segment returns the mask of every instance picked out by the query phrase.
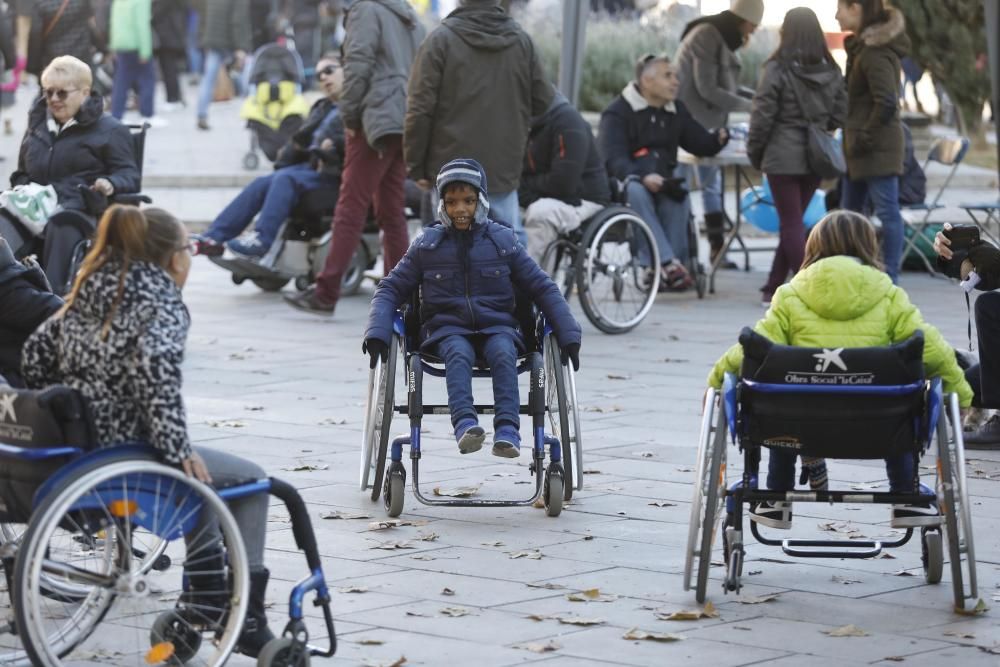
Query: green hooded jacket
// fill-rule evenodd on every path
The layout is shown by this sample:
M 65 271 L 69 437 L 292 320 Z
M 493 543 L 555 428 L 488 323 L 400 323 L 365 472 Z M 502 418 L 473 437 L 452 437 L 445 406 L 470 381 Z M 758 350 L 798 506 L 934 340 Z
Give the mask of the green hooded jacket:
M 766 314 L 753 329 L 778 344 L 815 348 L 883 346 L 906 340 L 918 329 L 925 333 L 924 364 L 927 377 L 941 376 L 945 392 L 957 392 L 962 407 L 970 406 L 973 393 L 958 365 L 954 352 L 936 328 L 926 323 L 903 289 L 893 285 L 887 274 L 863 264 L 853 257 L 837 256 L 820 260 L 801 271 L 787 284 L 778 289 Z M 742 347 L 737 343 L 731 347 L 715 365 L 707 381 L 711 387 L 720 388 L 725 372 L 738 373 L 743 359 Z

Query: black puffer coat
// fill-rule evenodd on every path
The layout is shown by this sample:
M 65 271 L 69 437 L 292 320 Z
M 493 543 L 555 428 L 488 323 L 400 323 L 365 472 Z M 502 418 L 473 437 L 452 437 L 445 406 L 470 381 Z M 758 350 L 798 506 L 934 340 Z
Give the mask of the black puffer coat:
M 339 183 L 343 167 L 343 161 L 345 154 L 345 137 L 343 121 L 339 116 L 324 128 L 320 136 L 314 136 L 321 127 L 328 114 L 338 106 L 330 100 L 325 98 L 314 103 L 305 122 L 281 149 L 274 164 L 275 169 L 279 169 L 297 164 L 308 162 L 313 166 L 318 166 L 318 160 L 322 160 L 323 166 L 322 174 L 328 181 Z M 334 145 L 331 150 L 323 150 L 319 148 L 325 139 L 330 139 Z
M 23 374 L 29 388 L 41 388 L 55 384 L 63 384 L 78 390 L 88 399 L 101 446 L 140 442 L 155 446 L 169 463 L 178 463 L 191 455 L 181 390 L 182 381 L 181 368 L 190 319 L 177 284 L 161 267 L 145 262 L 133 262 L 127 272 L 124 292 L 116 308 L 121 264 L 113 259 L 87 279 L 73 304 L 63 315 L 50 318 L 28 338 L 23 351 Z M 110 316 L 111 325 L 104 336 L 105 323 Z
M 33 182 L 45 185 L 52 184 L 63 208 L 99 215 L 103 211 L 96 211 L 89 207 L 80 187 L 88 188 L 99 178 L 106 178 L 113 184 L 115 194 L 134 193 L 140 189 L 140 174 L 136 163 L 132 138 L 127 127 L 103 111 L 103 99 L 94 93 L 83 105 L 75 116 L 76 123 L 55 136 L 48 129 L 48 113 L 44 98 L 36 100 L 29 114 L 29 125 L 21 144 L 17 171 L 10 176 L 12 186 Z
M 21 386 L 21 366 L 22 346 L 30 334 L 62 305 L 62 300 L 52 293 L 44 274 L 38 266 L 29 267 L 17 261 L 6 241 L 0 238 L 0 374 L 13 386 Z

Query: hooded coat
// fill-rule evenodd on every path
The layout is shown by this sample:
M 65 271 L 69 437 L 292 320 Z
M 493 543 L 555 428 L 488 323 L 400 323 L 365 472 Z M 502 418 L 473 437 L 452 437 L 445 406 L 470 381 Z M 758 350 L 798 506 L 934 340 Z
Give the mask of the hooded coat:
M 404 138 L 404 152 L 410 179 L 432 181 L 444 163 L 459 157 L 472 157 L 484 166 L 494 192 L 504 194 L 518 189 L 524 155 L 533 117 L 542 115 L 551 104 L 553 93 L 531 38 L 519 25 L 498 6 L 478 3 L 456 9 L 426 39 L 418 52 L 410 80 Z
M 910 51 L 910 40 L 906 34 L 904 17 L 898 9 L 888 8 L 888 21 L 870 25 L 858 34 L 847 37 L 844 47 L 847 53 L 846 74 L 848 102 L 848 113 L 845 130 L 845 152 L 849 179 L 856 180 L 903 174 L 904 138 L 899 112 L 898 98 L 901 75 L 900 59 Z
M 199 25 L 201 46 L 206 49 L 212 49 L 228 53 L 238 50 L 250 51 L 252 44 L 252 26 L 250 20 L 250 7 L 249 0 L 200 0 L 192 3 L 200 17 Z
M 92 274 L 83 285 L 71 307 L 63 314 L 50 318 L 28 338 L 23 351 L 23 375 L 29 388 L 41 388 L 55 384 L 66 385 L 80 391 L 88 401 L 95 424 L 99 443 L 106 446 L 127 443 L 147 443 L 158 449 L 167 462 L 177 464 L 191 455 L 181 388 L 181 367 L 190 319 L 177 284 L 161 267 L 145 262 L 132 262 L 128 269 L 120 302 L 114 307 L 119 288 L 120 263 L 113 259 Z M 111 325 L 106 336 L 101 334 L 110 315 Z
M 726 126 L 730 111 L 751 111 L 751 101 L 737 94 L 739 77 L 742 68 L 741 61 L 736 51 L 742 43 L 738 39 L 738 32 L 734 35 L 736 20 L 727 16 L 729 11 L 721 14 L 697 20 L 687 26 L 675 58 L 680 82 L 677 98 L 686 105 L 695 119 L 705 127 L 716 128 Z
M 0 238 L 0 374 L 13 386 L 21 386 L 21 361 L 23 344 L 30 334 L 62 305 L 62 300 L 53 294 L 42 270 L 37 266 L 27 266 L 17 261 L 6 241 Z
M 60 204 L 64 208 L 98 215 L 103 211 L 91 211 L 81 188 L 88 189 L 99 178 L 106 178 L 113 185 L 115 194 L 134 193 L 140 189 L 140 173 L 136 162 L 134 145 L 129 128 L 103 111 L 103 97 L 93 92 L 76 114 L 75 123 L 54 136 L 48 127 L 49 116 L 45 99 L 41 97 L 35 101 L 29 114 L 29 124 L 21 144 L 17 170 L 11 176 L 12 186 L 33 182 L 54 187 Z
M 768 174 L 801 175 L 810 174 L 807 156 L 808 148 L 808 128 L 811 122 L 830 132 L 844 126 L 847 110 L 846 90 L 839 68 L 829 63 L 803 65 L 773 58 L 767 62 L 754 98 L 747 147 L 749 159 L 755 168 Z M 798 98 L 807 109 L 804 114 Z
M 380 146 L 380 140 L 386 136 L 402 134 L 406 108 L 406 95 L 407 83 L 416 52 L 425 35 L 425 31 L 411 5 L 405 0 L 359 0 L 350 7 L 345 18 L 346 37 L 343 46 L 344 85 L 340 100 L 340 106 L 346 127 L 353 130 L 363 130 L 369 144 L 377 151 Z
M 590 125 L 562 94 L 557 92 L 549 109 L 534 121 L 526 151 L 519 195 L 519 204 L 524 208 L 541 198 L 554 198 L 577 207 L 585 200 L 601 204 L 611 203 L 611 195 L 606 171 Z
M 796 274 L 790 282 L 778 288 L 767 313 L 753 329 L 777 344 L 820 348 L 885 346 L 907 340 L 917 330 L 923 330 L 925 343 L 923 357 L 927 377 L 941 376 L 945 392 L 957 392 L 963 407 L 970 406 L 973 394 L 951 348 L 936 328 L 924 321 L 918 309 L 910 301 L 905 291 L 892 283 L 887 274 L 872 267 L 863 265 L 854 257 L 836 256 L 820 260 Z M 738 373 L 743 359 L 742 347 L 735 343 L 715 365 L 708 379 L 708 385 L 720 388 L 725 373 Z

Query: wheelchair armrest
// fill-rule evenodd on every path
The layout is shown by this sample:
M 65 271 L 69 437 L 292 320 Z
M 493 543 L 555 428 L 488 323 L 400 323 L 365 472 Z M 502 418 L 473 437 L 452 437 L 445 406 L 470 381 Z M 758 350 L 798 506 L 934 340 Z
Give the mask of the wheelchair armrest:
M 114 195 L 110 199 L 111 203 L 118 204 L 137 206 L 141 203 L 148 204 L 152 204 L 152 199 L 147 195 L 140 193 L 123 193 Z

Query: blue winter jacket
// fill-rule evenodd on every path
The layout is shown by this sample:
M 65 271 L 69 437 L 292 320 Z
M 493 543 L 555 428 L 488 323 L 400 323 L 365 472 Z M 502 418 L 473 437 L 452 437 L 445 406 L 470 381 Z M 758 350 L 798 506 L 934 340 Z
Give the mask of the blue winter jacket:
M 581 342 L 581 330 L 556 284 L 527 254 L 509 227 L 490 219 L 463 232 L 447 228 L 440 224 L 428 228 L 412 243 L 405 256 L 386 278 L 381 281 L 373 297 L 366 337 L 390 342 L 394 312 L 419 286 L 423 288 L 420 315 L 422 326 L 422 349 L 429 350 L 440 340 L 451 335 L 509 333 L 523 346 L 523 340 L 515 313 L 515 287 L 534 301 L 551 324 L 560 347 Z

